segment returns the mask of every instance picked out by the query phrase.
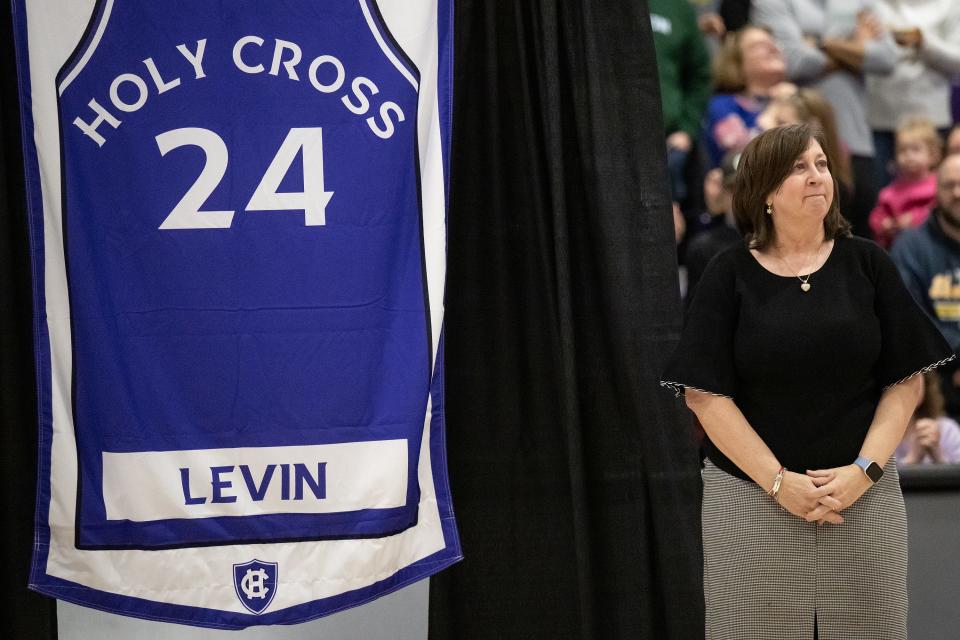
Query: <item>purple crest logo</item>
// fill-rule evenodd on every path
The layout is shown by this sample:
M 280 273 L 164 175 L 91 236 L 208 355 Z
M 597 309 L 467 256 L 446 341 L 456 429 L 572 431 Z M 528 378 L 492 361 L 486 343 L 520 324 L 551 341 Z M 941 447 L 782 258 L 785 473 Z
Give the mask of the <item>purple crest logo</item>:
M 233 565 L 233 573 L 235 590 L 243 606 L 253 613 L 259 615 L 270 605 L 276 593 L 278 573 L 278 564 L 266 562 L 255 559 L 245 563 Z

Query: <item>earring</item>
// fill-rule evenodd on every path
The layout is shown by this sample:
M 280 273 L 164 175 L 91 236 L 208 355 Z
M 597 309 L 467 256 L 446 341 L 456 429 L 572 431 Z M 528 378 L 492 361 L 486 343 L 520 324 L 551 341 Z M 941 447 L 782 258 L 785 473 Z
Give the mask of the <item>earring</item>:
M 766 206 L 766 211 L 765 211 L 767 215 L 772 215 L 772 205 L 769 203 L 767 203 Z

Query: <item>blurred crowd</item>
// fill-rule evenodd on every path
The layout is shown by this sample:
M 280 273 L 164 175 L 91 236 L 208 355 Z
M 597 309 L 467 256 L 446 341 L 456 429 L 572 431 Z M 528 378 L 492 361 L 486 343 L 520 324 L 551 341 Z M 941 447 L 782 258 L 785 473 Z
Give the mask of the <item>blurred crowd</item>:
M 713 255 L 742 240 L 731 211 L 731 188 L 742 148 L 762 130 L 784 124 L 807 121 L 823 130 L 843 212 L 858 235 L 872 239 L 890 252 L 909 290 L 947 338 L 955 352 L 960 353 L 960 0 L 648 0 L 659 74 L 682 292 L 688 300 Z M 960 358 L 925 375 L 926 394 L 896 454 L 899 463 L 960 463 Z

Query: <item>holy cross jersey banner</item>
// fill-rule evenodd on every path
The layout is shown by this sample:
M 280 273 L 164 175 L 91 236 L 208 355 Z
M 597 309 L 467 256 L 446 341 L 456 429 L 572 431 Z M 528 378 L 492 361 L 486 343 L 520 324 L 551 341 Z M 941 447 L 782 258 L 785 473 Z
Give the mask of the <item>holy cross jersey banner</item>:
M 22 106 L 36 303 L 36 354 L 41 415 L 39 497 L 31 588 L 69 601 L 145 618 L 227 628 L 302 621 L 358 604 L 438 571 L 461 557 L 445 473 L 442 333 L 445 266 L 445 193 L 451 106 L 451 8 L 448 0 L 291 0 L 287 2 L 206 0 L 13 0 Z

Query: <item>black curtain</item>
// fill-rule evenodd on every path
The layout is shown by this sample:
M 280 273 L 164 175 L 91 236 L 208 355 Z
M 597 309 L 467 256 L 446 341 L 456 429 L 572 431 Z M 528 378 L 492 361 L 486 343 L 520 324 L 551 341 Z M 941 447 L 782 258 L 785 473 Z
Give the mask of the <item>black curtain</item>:
M 39 640 L 56 638 L 56 610 L 54 601 L 27 590 L 32 545 L 36 484 L 37 422 L 32 340 L 32 301 L 29 251 L 16 69 L 9 2 L 0 13 L 0 165 L 0 468 L 0 484 L 3 488 L 0 521 L 3 531 L 0 537 L 2 571 L 0 575 L 7 610 L 0 625 L 3 638 Z
M 431 640 L 497 638 L 693 639 L 703 637 L 698 463 L 691 431 L 673 396 L 658 387 L 658 375 L 677 337 L 680 308 L 658 84 L 646 2 L 590 0 L 520 0 L 493 2 L 459 0 L 456 4 L 455 85 L 446 326 L 448 452 L 454 502 L 466 560 L 431 580 Z

